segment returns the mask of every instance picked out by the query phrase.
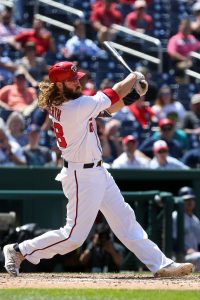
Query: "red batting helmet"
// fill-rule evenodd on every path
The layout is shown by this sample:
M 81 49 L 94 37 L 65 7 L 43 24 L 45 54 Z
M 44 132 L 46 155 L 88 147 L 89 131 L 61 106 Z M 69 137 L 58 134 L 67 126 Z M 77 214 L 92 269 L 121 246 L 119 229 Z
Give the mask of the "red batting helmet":
M 50 81 L 53 83 L 60 82 L 78 80 L 76 79 L 80 79 L 87 74 L 77 71 L 77 67 L 74 63 L 65 61 L 66 62 L 60 62 L 55 64 L 49 69 L 49 73 L 48 73 Z

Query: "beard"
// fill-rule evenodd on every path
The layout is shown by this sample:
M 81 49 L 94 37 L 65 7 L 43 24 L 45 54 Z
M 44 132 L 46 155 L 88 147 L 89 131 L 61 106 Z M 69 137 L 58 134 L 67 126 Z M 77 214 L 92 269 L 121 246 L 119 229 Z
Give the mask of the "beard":
M 82 91 L 81 87 L 76 87 L 78 88 L 74 91 L 73 91 L 65 86 L 64 82 L 63 84 L 63 96 L 68 99 L 72 99 L 72 100 L 77 98 L 81 96 L 82 95 Z

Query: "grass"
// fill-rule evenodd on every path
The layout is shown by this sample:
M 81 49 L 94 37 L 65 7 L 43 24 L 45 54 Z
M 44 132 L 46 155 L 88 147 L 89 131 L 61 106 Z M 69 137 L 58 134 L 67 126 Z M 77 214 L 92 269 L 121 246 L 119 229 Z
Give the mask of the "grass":
M 72 289 L 0 289 L 0 300 L 63 300 L 132 300 L 130 299 L 139 300 L 195 300 L 200 300 L 200 291 L 192 291 L 152 290 L 127 290 L 123 289 L 119 290 L 109 289 Z

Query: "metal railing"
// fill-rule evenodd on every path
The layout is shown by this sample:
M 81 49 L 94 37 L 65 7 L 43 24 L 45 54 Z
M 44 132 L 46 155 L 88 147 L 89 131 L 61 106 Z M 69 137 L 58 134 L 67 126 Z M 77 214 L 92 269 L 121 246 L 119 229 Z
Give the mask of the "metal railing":
M 36 0 L 34 11 L 35 14 L 37 14 L 39 9 L 39 4 L 41 3 L 51 6 L 55 8 L 57 8 L 63 11 L 68 12 L 72 14 L 74 14 L 78 16 L 80 18 L 84 18 L 84 13 L 80 10 L 74 8 L 70 6 L 65 5 L 61 3 L 55 2 L 57 1 L 47 0 Z
M 52 25 L 60 28 L 71 32 L 74 31 L 74 27 L 70 25 L 64 23 L 53 19 L 39 14 L 35 14 L 35 16 L 36 18 L 41 20 L 42 21 Z
M 200 80 L 200 73 L 197 72 L 192 70 L 193 69 L 186 69 L 186 72 L 185 70 L 186 75 L 197 79 Z M 190 53 L 190 57 L 200 60 L 200 53 L 196 52 L 191 51 L 193 52 Z
M 134 56 L 144 59 L 156 64 L 160 65 L 161 61 L 160 59 L 138 51 L 127 47 L 120 44 L 114 42 L 110 42 L 114 48 L 118 49 L 119 50 L 127 53 Z
M 112 27 L 114 29 L 135 37 L 140 39 L 141 40 L 146 41 L 153 44 L 157 47 L 158 57 L 158 58 L 140 52 L 132 49 L 130 49 L 136 53 L 137 54 L 131 54 L 142 58 L 143 58 L 153 63 L 158 64 L 158 72 L 161 73 L 162 73 L 163 68 L 162 64 L 163 60 L 163 50 L 161 42 L 159 39 L 153 37 L 143 33 L 127 28 L 127 27 L 116 24 L 113 24 Z M 126 47 L 127 49 L 129 48 L 127 47 Z
M 14 5 L 13 0 L 0 0 L 0 4 L 10 7 L 13 7 Z

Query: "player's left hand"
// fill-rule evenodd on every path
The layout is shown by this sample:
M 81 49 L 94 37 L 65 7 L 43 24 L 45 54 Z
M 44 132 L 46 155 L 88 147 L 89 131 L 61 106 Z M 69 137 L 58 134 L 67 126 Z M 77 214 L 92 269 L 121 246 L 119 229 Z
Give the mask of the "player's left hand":
M 145 95 L 148 89 L 148 82 L 144 79 L 140 80 L 137 80 L 134 87 L 137 93 L 141 96 Z

